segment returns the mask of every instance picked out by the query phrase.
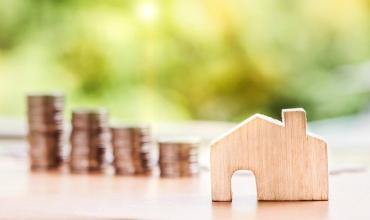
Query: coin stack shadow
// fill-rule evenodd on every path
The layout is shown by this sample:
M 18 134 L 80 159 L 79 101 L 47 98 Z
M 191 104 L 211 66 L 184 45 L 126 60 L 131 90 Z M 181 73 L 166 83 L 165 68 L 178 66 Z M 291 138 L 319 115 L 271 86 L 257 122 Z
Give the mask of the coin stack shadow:
M 63 115 L 64 107 L 64 95 L 60 94 L 36 94 L 32 95 L 27 95 L 28 136 L 30 164 L 31 170 L 44 170 L 57 168 L 63 163 L 64 131 L 64 119 Z
M 119 127 L 112 127 L 111 130 L 114 161 L 113 162 L 116 175 L 148 175 L 152 173 L 153 167 L 153 159 L 152 150 L 153 146 L 150 133 L 150 128 L 145 126 L 132 127 L 126 126 Z
M 181 138 L 177 140 L 175 139 L 169 139 L 165 140 L 163 139 L 158 141 L 159 149 L 159 159 L 160 177 L 186 177 L 197 176 L 199 173 L 198 150 L 200 143 L 198 139 L 190 138 Z
M 104 172 L 108 165 L 107 154 L 110 147 L 110 134 L 108 122 L 108 113 L 105 109 L 87 110 L 83 110 L 81 109 L 72 111 L 72 130 L 70 138 L 71 147 L 70 158 L 70 170 L 74 173 L 84 173 L 89 171 L 94 172 Z

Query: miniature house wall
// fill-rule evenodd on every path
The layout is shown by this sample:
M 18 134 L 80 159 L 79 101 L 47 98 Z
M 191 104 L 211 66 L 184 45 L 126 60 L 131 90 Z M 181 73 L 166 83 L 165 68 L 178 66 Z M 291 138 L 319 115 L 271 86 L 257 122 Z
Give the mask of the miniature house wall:
M 307 124 L 305 111 L 302 109 L 287 109 L 282 112 L 283 122 L 258 114 L 254 115 L 243 122 L 235 128 L 216 140 L 211 146 L 211 167 L 212 201 L 231 201 L 232 197 L 231 186 L 231 179 L 234 172 L 238 170 L 249 170 L 253 172 L 256 180 L 257 194 L 258 200 L 328 200 L 328 173 L 327 146 L 325 141 L 317 136 L 307 132 L 306 124 Z

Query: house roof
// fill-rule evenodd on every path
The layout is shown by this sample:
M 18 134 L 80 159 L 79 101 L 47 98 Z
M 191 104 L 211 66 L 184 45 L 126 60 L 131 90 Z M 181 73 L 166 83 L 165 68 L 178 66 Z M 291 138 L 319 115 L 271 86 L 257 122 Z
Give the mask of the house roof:
M 255 119 L 260 119 L 266 122 L 279 126 L 283 128 L 285 127 L 285 124 L 283 122 L 273 118 L 260 114 L 257 113 L 248 118 L 239 124 L 222 135 L 214 140 L 213 142 L 212 140 L 211 146 L 215 144 L 233 133 L 245 125 L 252 121 L 257 120 Z M 321 137 L 320 136 L 307 131 L 306 132 L 307 136 L 318 139 L 325 142 L 325 139 Z M 293 111 L 293 109 L 291 110 L 287 109 L 289 110 L 283 110 L 283 114 L 285 112 Z

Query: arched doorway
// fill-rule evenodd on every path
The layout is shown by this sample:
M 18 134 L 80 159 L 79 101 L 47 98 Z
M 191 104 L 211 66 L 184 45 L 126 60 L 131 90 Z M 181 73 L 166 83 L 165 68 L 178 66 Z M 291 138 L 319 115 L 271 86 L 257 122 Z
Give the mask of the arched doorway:
M 257 201 L 257 192 L 256 181 L 255 176 L 253 172 L 249 170 L 239 170 L 234 172 L 232 176 L 231 183 L 232 197 L 233 201 L 238 200 L 250 200 Z

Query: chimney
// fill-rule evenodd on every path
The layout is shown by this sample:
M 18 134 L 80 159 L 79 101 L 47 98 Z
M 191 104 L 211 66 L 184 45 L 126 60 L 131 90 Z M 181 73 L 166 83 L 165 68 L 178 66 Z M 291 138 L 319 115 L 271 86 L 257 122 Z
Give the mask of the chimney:
M 282 112 L 283 122 L 285 126 L 285 128 L 293 134 L 300 135 L 298 136 L 304 135 L 305 137 L 306 133 L 307 121 L 306 117 L 306 113 L 304 109 L 302 108 L 294 108 L 292 109 L 284 109 Z

